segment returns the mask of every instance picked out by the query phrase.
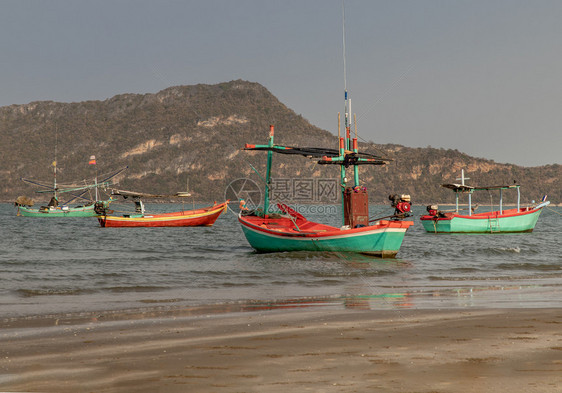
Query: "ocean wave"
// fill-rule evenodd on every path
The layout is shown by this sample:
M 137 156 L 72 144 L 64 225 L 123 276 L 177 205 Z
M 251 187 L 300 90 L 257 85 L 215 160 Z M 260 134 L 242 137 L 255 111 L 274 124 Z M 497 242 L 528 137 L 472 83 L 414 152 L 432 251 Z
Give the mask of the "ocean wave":
M 15 291 L 20 297 L 24 297 L 26 298 L 40 296 L 74 296 L 78 295 L 91 294 L 97 291 L 89 289 L 73 288 L 62 288 L 58 289 L 54 288 L 38 289 L 23 289 L 23 288 Z

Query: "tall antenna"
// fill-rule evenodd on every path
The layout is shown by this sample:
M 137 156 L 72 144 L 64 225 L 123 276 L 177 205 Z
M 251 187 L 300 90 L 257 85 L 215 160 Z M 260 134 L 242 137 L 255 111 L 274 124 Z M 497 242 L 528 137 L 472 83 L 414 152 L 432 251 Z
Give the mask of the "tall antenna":
M 55 142 L 54 157 L 55 159 L 53 163 L 54 171 L 54 194 L 55 200 L 57 197 L 57 178 L 56 180 L 57 172 L 57 155 L 58 135 L 58 126 L 55 122 Z
M 346 93 L 346 100 L 347 98 L 347 91 L 346 70 L 346 48 L 345 27 L 345 7 L 344 0 L 342 0 L 342 29 L 343 51 L 343 60 L 344 82 L 344 89 Z
M 345 150 L 351 150 L 350 134 L 351 122 L 351 100 L 348 96 L 347 85 L 346 55 L 346 48 L 345 25 L 345 4 L 344 0 L 342 0 L 342 29 L 343 51 L 344 85 L 344 90 L 345 110 L 344 114 L 345 130 Z

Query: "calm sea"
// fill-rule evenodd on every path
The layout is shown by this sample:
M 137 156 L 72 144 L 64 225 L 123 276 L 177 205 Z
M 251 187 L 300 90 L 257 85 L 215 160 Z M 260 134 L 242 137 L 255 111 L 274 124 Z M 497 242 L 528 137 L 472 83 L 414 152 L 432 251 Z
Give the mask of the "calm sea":
M 410 308 L 507 307 L 562 307 L 562 208 L 557 207 L 544 210 L 533 233 L 504 235 L 437 235 L 425 233 L 418 219 L 425 209 L 415 206 L 415 225 L 408 231 L 397 259 L 383 260 L 355 254 L 320 253 L 286 253 L 256 254 L 249 246 L 232 211 L 222 215 L 213 227 L 189 228 L 100 228 L 96 218 L 44 219 L 17 217 L 15 208 L 9 204 L 0 204 L 0 224 L 2 239 L 0 243 L 0 317 L 5 318 L 50 314 L 145 308 L 168 308 L 207 305 L 251 304 L 278 307 L 319 304 L 376 309 Z M 181 211 L 182 205 L 160 204 L 152 207 L 153 211 Z M 372 216 L 392 213 L 389 206 L 371 206 Z M 324 217 L 317 213 L 319 221 L 338 225 L 339 217 Z

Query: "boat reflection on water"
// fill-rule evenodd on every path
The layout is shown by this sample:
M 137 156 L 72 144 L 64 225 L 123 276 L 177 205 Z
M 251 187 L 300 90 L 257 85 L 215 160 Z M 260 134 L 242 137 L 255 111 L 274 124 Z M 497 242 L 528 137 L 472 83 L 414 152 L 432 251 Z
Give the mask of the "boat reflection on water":
M 262 311 L 271 310 L 328 307 L 356 310 L 389 310 L 412 309 L 447 309 L 490 306 L 508 307 L 515 302 L 524 301 L 528 302 L 535 298 L 539 300 L 547 296 L 548 288 L 532 285 L 515 285 L 511 286 L 492 286 L 484 288 L 468 287 L 409 292 L 384 292 L 373 294 L 362 294 L 338 296 L 317 297 L 295 298 L 277 301 L 252 301 L 239 305 L 238 311 Z

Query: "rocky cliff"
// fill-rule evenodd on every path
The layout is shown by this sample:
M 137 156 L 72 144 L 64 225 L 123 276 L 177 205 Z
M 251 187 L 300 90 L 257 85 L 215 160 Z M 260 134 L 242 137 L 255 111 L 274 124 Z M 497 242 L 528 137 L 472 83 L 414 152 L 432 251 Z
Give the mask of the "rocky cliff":
M 223 200 L 227 185 L 235 179 L 249 177 L 258 183 L 262 182 L 251 167 L 263 170 L 266 154 L 239 150 L 246 143 L 266 143 L 270 123 L 276 126 L 276 143 L 303 146 L 338 147 L 335 135 L 314 126 L 280 102 L 260 84 L 238 80 L 220 84 L 170 87 L 155 94 L 122 94 L 106 100 L 74 103 L 39 102 L 0 108 L 1 163 L 0 168 L 0 200 L 12 201 L 19 195 L 27 195 L 39 200 L 49 198 L 34 193 L 35 188 L 21 181 L 22 176 L 51 182 L 55 148 L 59 168 L 58 181 L 64 183 L 88 180 L 124 166 L 130 167 L 118 180 L 121 188 L 154 193 L 173 193 L 186 189 L 187 183 L 198 201 Z M 453 193 L 440 187 L 441 183 L 454 181 L 462 168 L 471 179 L 470 184 L 486 185 L 517 182 L 522 185 L 522 201 L 538 200 L 545 193 L 556 203 L 562 198 L 562 165 L 556 165 L 528 168 L 472 157 L 454 150 L 360 143 L 360 149 L 391 157 L 395 160 L 385 167 L 361 167 L 361 175 L 370 191 L 371 202 L 385 202 L 390 193 L 410 193 L 414 203 L 453 202 Z M 338 168 L 321 166 L 305 158 L 276 156 L 274 175 L 280 178 L 328 179 L 337 177 Z M 97 165 L 88 165 L 88 157 L 96 155 Z M 486 194 L 481 202 L 490 202 Z

